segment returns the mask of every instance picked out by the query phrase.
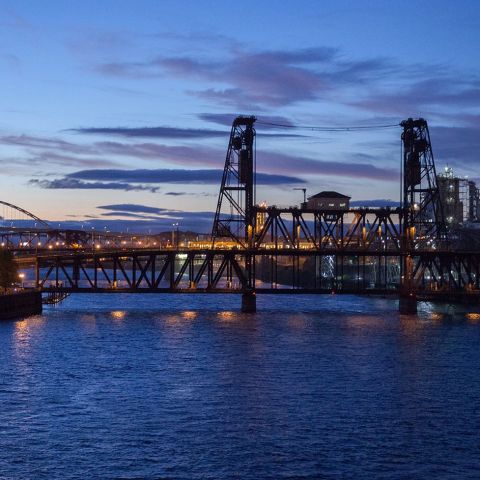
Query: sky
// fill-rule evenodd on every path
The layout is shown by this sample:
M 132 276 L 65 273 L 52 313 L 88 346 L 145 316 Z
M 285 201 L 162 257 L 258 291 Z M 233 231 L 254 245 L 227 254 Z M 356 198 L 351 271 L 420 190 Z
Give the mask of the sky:
M 77 2 L 28 0 L 0 1 L 0 199 L 19 206 L 52 223 L 93 226 L 97 228 L 166 231 L 178 222 L 181 230 L 209 231 L 220 185 L 231 124 L 237 114 L 257 116 L 257 201 L 282 206 L 299 204 L 303 194 L 294 188 L 307 188 L 307 196 L 323 190 L 335 190 L 351 196 L 355 204 L 374 205 L 397 202 L 400 194 L 400 127 L 358 131 L 326 132 L 303 127 L 327 127 L 396 125 L 405 118 L 423 117 L 428 121 L 437 169 L 450 165 L 458 175 L 480 180 L 480 29 L 480 2 L 464 0 L 455 2 L 381 1 L 216 1 L 84 0 Z M 271 127 L 270 122 L 297 128 Z

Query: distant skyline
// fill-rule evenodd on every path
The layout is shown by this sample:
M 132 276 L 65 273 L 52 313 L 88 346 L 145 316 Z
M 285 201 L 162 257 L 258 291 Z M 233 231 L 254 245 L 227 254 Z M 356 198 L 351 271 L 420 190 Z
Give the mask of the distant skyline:
M 399 201 L 400 128 L 354 132 L 322 132 L 305 129 L 276 128 L 267 123 L 313 126 L 378 125 L 395 124 L 408 117 L 422 117 L 428 120 L 437 169 L 450 164 L 457 174 L 480 180 L 480 61 L 478 57 L 480 5 L 477 1 L 397 2 L 374 1 L 220 2 L 113 0 L 72 2 L 0 1 L 0 116 L 1 200 L 11 202 L 55 223 L 74 222 L 120 230 L 142 224 L 154 230 L 168 230 L 175 221 L 184 229 L 208 231 L 218 192 L 232 119 L 238 114 L 257 115 L 257 165 L 258 177 L 257 200 L 279 205 L 300 204 L 302 194 L 293 188 L 306 186 L 308 196 L 323 190 L 335 190 L 350 195 L 354 203 Z

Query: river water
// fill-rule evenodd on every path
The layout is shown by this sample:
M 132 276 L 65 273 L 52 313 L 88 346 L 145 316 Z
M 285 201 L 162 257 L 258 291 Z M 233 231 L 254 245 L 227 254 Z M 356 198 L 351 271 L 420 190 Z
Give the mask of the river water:
M 41 316 L 0 323 L 0 479 L 102 478 L 221 479 L 437 479 L 480 478 L 480 314 L 473 309 L 460 311 L 421 304 L 418 316 L 399 316 L 394 300 L 333 296 L 258 296 L 258 314 L 239 314 L 240 297 L 227 295 L 112 295 L 74 295 L 57 307 L 47 307 Z

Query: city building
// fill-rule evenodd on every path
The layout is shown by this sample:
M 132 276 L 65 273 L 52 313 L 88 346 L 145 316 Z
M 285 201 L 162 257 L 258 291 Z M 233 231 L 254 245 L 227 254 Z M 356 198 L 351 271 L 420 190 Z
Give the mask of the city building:
M 437 176 L 437 182 L 443 209 L 444 217 L 447 223 L 452 226 L 458 226 L 466 223 L 477 222 L 480 220 L 480 213 L 479 190 L 474 182 L 466 178 L 462 178 L 454 175 L 452 167 L 445 167 L 444 171 Z
M 334 191 L 323 191 L 308 198 L 307 202 L 301 205 L 306 209 L 319 210 L 349 210 L 349 205 L 350 197 Z

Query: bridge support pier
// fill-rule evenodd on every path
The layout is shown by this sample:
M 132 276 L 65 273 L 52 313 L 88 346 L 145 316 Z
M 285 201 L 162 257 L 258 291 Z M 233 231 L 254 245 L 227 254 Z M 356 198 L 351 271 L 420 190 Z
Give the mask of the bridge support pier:
M 402 314 L 408 315 L 417 313 L 417 298 L 415 293 L 411 293 L 409 294 L 401 294 L 399 298 L 399 313 Z
M 255 313 L 256 311 L 256 296 L 255 292 L 246 292 L 242 294 L 242 300 L 241 311 L 244 313 Z

